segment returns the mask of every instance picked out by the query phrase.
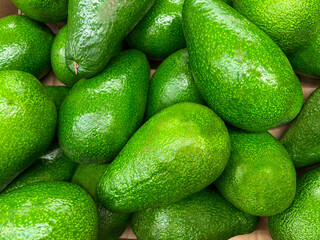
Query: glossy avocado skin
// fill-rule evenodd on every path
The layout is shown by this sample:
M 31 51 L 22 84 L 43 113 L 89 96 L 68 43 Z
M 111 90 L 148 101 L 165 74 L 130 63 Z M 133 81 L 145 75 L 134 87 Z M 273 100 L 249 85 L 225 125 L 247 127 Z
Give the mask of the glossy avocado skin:
M 305 240 L 314 239 L 320 239 L 320 232 L 319 223 L 320 215 L 318 207 L 320 203 L 320 169 L 318 166 L 317 168 L 310 170 L 298 178 L 297 183 L 297 192 L 294 201 L 287 210 L 279 214 L 269 218 L 269 227 L 271 235 L 274 240 L 293 239 Z
M 185 0 L 183 12 L 183 26 L 190 58 L 190 63 L 199 91 L 208 105 L 220 116 L 231 125 L 250 131 L 263 131 L 277 126 L 284 118 L 294 99 L 295 93 L 302 90 L 297 78 L 287 58 L 281 50 L 266 34 L 236 11 L 219 0 Z
M 67 95 L 70 89 L 71 88 L 69 88 L 65 86 L 44 86 L 44 87 L 46 90 L 48 95 L 51 97 L 55 104 L 57 111 L 58 113 L 60 109 L 60 107 L 64 99 Z
M 6 240 L 27 239 L 48 239 L 93 240 L 97 239 L 97 227 L 98 223 L 97 214 L 97 210 L 93 200 L 83 189 L 74 184 L 63 182 L 42 182 L 20 188 L 6 195 L 0 197 L 0 227 L 1 237 Z
M 37 22 L 23 15 L 11 15 L 0 19 L 0 70 L 18 70 L 30 73 L 36 77 L 39 78 L 43 77 L 50 69 L 50 52 L 54 36 L 52 32 L 46 25 Z
M 143 17 L 152 6 L 156 0 L 132 0 L 128 1 L 118 0 L 100 0 L 93 2 L 90 0 L 70 0 L 68 11 L 68 28 L 66 50 L 67 65 L 70 71 L 77 74 L 81 78 L 89 78 L 98 74 L 104 69 L 111 58 L 114 50 L 118 45 Z
M 288 154 L 282 145 L 268 132 L 258 133 L 253 133 L 231 128 L 229 132 L 231 140 L 231 156 L 225 170 L 215 182 L 216 187 L 225 198 L 239 209 L 249 214 L 259 216 L 270 216 L 284 211 L 293 201 L 296 189 L 296 172 Z
M 227 240 L 234 236 L 249 233 L 255 230 L 258 221 L 257 217 L 249 215 L 239 210 L 227 201 L 219 194 L 209 189 L 205 189 L 186 198 L 179 202 L 159 208 L 147 209 L 133 214 L 132 223 L 132 227 L 139 240 L 200 240 Z
M 145 118 L 148 119 L 165 108 L 177 103 L 182 102 L 193 102 L 201 104 L 205 104 L 195 84 L 189 64 L 189 57 L 188 53 L 186 49 L 182 49 L 171 55 L 158 67 L 152 78 L 150 82 L 148 97 L 147 108 Z
M 0 71 L 0 100 L 2 109 L 0 112 L 0 154 L 1 158 L 0 163 L 0 192 L 19 174 L 23 171 L 44 153 L 49 146 L 53 138 L 56 129 L 57 115 L 56 108 L 53 101 L 47 94 L 44 88 L 38 80 L 30 74 L 25 72 L 12 70 Z
M 318 0 L 266 0 L 262 1 L 256 0 L 233 0 L 233 7 L 239 12 L 265 32 L 274 40 L 285 53 L 291 53 L 296 51 L 309 42 L 319 28 L 319 24 L 320 6 Z
M 105 207 L 111 210 L 132 212 L 152 207 L 157 207 L 176 202 L 190 195 L 203 189 L 213 182 L 222 172 L 228 160 L 230 152 L 230 145 L 228 133 L 224 123 L 210 108 L 194 103 L 179 103 L 165 109 L 148 120 L 133 136 L 123 148 L 115 160 L 111 163 L 107 173 L 103 175 L 97 189 L 97 197 Z
M 71 159 L 79 163 L 106 163 L 113 160 L 128 140 L 139 127 L 142 123 L 146 105 L 150 72 L 149 64 L 144 54 L 137 50 L 128 50 L 113 59 L 104 71 L 95 77 L 87 80 L 81 80 L 75 84 L 62 104 L 59 114 L 58 136 L 60 144 L 66 155 Z

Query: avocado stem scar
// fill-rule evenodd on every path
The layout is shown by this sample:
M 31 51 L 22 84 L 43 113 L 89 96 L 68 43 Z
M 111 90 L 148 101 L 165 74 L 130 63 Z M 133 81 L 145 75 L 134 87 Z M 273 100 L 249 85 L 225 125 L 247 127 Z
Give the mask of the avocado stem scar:
M 73 60 L 73 65 L 75 69 L 75 73 L 77 76 L 79 64 L 74 61 Z

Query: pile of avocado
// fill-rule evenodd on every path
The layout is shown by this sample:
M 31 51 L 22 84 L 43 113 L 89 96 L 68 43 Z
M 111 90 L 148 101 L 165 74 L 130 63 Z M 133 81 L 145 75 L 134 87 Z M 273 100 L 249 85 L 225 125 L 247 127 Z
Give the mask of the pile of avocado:
M 0 20 L 0 239 L 11 240 L 22 239 L 117 240 L 130 223 L 138 240 L 226 240 L 235 236 L 254 232 L 261 217 L 269 217 L 269 229 L 273 240 L 320 240 L 320 153 L 320 88 L 315 90 L 304 104 L 302 88 L 297 74 L 320 78 L 320 0 L 91 0 L 13 0 L 13 4 L 25 14 L 6 16 Z M 51 69 L 64 86 L 44 86 L 41 82 Z M 288 129 L 279 141 L 268 130 L 289 123 Z M 60 31 L 55 34 L 50 27 L 52 23 L 59 23 Z M 158 66 L 150 81 L 150 66 Z

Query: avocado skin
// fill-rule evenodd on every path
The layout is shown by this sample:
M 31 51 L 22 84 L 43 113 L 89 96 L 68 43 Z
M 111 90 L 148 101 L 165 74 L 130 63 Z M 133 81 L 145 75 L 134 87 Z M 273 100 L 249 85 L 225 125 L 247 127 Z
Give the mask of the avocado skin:
M 52 32 L 45 24 L 39 23 L 23 15 L 11 15 L 0 19 L 0 70 L 18 70 L 30 73 L 39 79 L 45 75 L 50 69 L 50 52 L 54 36 Z
M 230 129 L 229 132 L 231 140 L 231 156 L 225 170 L 215 182 L 216 187 L 225 198 L 239 209 L 249 214 L 259 216 L 269 216 L 280 213 L 290 206 L 294 198 L 296 187 L 296 172 L 288 154 L 283 146 L 269 132 L 259 133 L 252 133 L 236 129 Z
M 279 46 L 285 53 L 291 53 L 297 51 L 311 40 L 319 28 L 320 5 L 318 0 L 283 0 L 279 1 L 275 0 L 234 0 L 233 6 L 236 10 L 269 35 Z
M 25 72 L 12 70 L 0 71 L 0 99 L 2 111 L 0 111 L 0 154 L 1 158 L 0 163 L 0 192 L 19 174 L 23 171 L 44 153 L 49 146 L 53 139 L 56 128 L 57 114 L 55 106 L 52 100 L 47 94 L 44 88 L 38 80 L 30 74 Z
M 60 109 L 59 116 L 58 136 L 60 145 L 68 157 L 78 163 L 106 163 L 113 160 L 128 140 L 141 125 L 144 115 L 147 99 L 150 70 L 149 64 L 144 54 L 137 50 L 128 50 L 113 59 L 104 71 L 95 77 L 87 80 L 82 79 L 75 84 L 64 101 Z
M 262 31 L 236 11 L 219 0 L 185 0 L 183 12 L 183 26 L 190 58 L 190 65 L 193 72 L 198 89 L 205 101 L 219 116 L 232 125 L 250 131 L 263 131 L 277 126 L 284 118 L 294 99 L 295 93 L 302 90 L 297 78 L 287 58 L 278 46 Z
M 67 66 L 71 72 L 76 73 L 74 63 L 78 63 L 77 72 L 80 78 L 89 78 L 98 74 L 104 69 L 111 58 L 114 50 L 118 44 L 124 40 L 126 36 L 144 16 L 153 5 L 156 0 L 132 0 L 128 1 L 118 0 L 100 0 L 93 2 L 90 0 L 70 0 L 68 11 L 68 29 L 66 47 L 66 52 Z
M 228 160 L 230 152 L 230 142 L 227 130 L 223 121 L 210 108 L 194 103 L 178 103 L 165 109 L 148 120 L 131 138 L 121 151 L 115 160 L 111 163 L 107 173 L 103 174 L 97 189 L 97 196 L 101 203 L 107 208 L 114 211 L 123 211 L 132 212 L 152 207 L 157 207 L 179 201 L 184 198 L 207 187 L 221 174 Z
M 133 214 L 132 223 L 132 227 L 139 240 L 151 239 L 158 240 L 227 240 L 236 235 L 245 234 L 254 231 L 258 221 L 257 217 L 249 215 L 240 211 L 235 207 L 223 198 L 220 194 L 209 189 L 205 189 L 186 198 L 179 202 L 159 208 L 147 209 Z
M 70 89 L 71 88 L 69 88 L 65 86 L 44 86 L 44 87 L 46 90 L 48 95 L 51 97 L 55 104 L 57 111 L 58 112 L 59 112 L 61 105 L 64 99 L 67 95 Z
M 319 209 L 320 199 L 320 166 L 307 172 L 298 178 L 297 183 L 297 190 L 295 198 L 290 207 L 285 211 L 269 218 L 269 227 L 272 238 L 275 240 L 292 239 L 292 240 L 301 239 L 307 240 L 312 239 L 320 239 L 319 219 L 320 219 Z
M 117 212 L 113 212 L 106 209 L 96 198 L 96 188 L 102 175 L 106 172 L 109 166 L 108 164 L 101 165 L 89 164 L 80 164 L 75 173 L 73 177 L 72 182 L 84 188 L 96 201 L 98 212 L 99 225 L 99 229 L 98 240 L 118 240 L 121 235 L 125 230 L 128 225 L 131 218 L 131 213 Z
M 182 49 L 171 55 L 158 67 L 152 78 L 150 83 L 148 96 L 147 107 L 145 118 L 148 119 L 165 108 L 177 103 L 182 102 L 193 102 L 201 104 L 205 104 L 195 84 L 189 64 L 189 57 L 188 53 L 186 49 Z
M 42 182 L 20 188 L 4 196 L 0 196 L 0 225 L 1 237 L 6 240 L 27 239 L 47 239 L 92 240 L 97 239 L 97 227 L 98 223 L 97 214 L 97 210 L 93 200 L 83 189 L 74 184 L 63 182 Z
M 31 18 L 37 21 L 47 23 L 53 23 L 62 21 L 66 19 L 67 18 L 68 10 L 68 0 L 40 0 L 42 1 L 36 0 L 13 0 L 14 5 L 19 9 L 26 15 Z

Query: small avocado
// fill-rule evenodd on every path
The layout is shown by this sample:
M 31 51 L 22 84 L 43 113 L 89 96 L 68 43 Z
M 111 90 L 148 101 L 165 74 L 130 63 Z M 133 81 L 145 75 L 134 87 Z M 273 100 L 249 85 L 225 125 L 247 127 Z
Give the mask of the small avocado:
M 65 86 L 44 86 L 44 87 L 46 90 L 48 95 L 51 97 L 55 104 L 57 111 L 58 113 L 60 109 L 60 107 L 64 99 L 67 95 L 70 89 L 71 88 L 69 88 Z
M 224 122 L 209 107 L 194 103 L 178 103 L 163 110 L 148 120 L 131 138 L 111 164 L 108 170 L 102 177 L 97 189 L 97 197 L 104 206 L 111 210 L 132 212 L 153 207 L 158 207 L 179 201 L 188 196 L 203 189 L 212 183 L 221 174 L 227 163 L 230 153 L 230 139 Z
M 224 171 L 219 178 L 215 181 L 215 185 L 223 196 L 240 210 L 249 214 L 257 216 L 269 216 L 277 214 L 288 208 L 293 201 L 296 189 L 296 174 L 294 166 L 288 154 L 283 146 L 269 132 L 255 133 L 247 132 L 242 130 L 234 129 L 229 129 L 231 141 L 231 156 L 227 165 Z
M 0 19 L 0 70 L 18 70 L 30 73 L 39 79 L 45 75 L 50 69 L 50 52 L 54 37 L 52 31 L 46 25 L 35 21 L 26 16 L 20 15 L 11 15 Z

